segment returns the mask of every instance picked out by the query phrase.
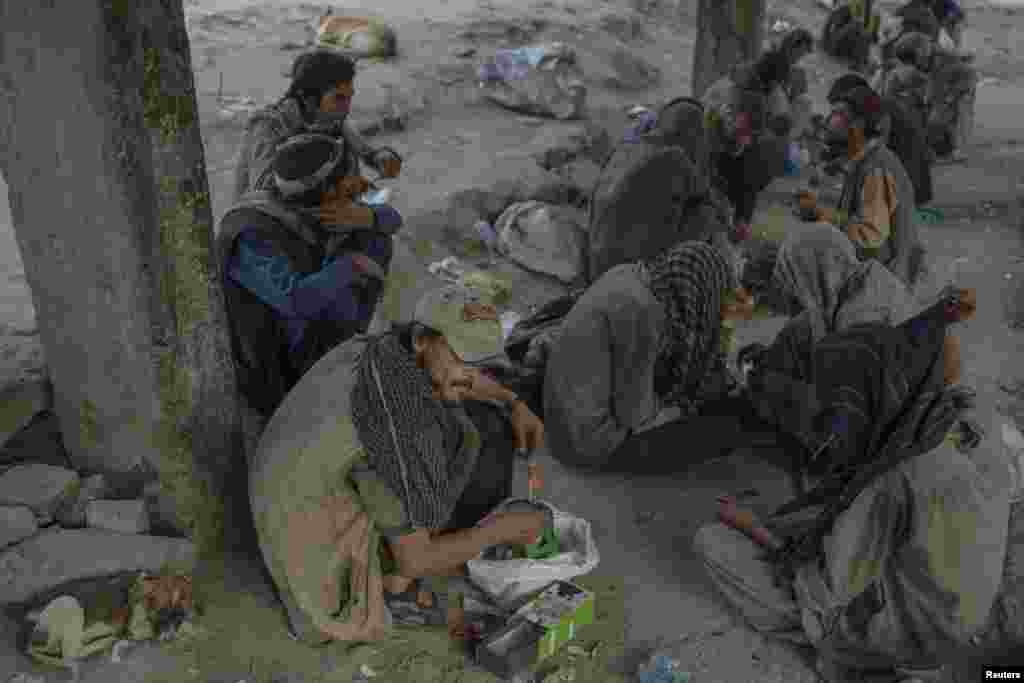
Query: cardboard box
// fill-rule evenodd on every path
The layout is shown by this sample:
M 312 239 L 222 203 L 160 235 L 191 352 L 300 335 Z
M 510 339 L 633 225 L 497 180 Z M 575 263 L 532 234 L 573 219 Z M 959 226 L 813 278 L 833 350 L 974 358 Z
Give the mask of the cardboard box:
M 476 649 L 476 663 L 499 678 L 505 680 L 512 678 L 535 667 L 540 661 L 538 655 L 541 641 L 546 635 L 544 629 L 519 617 L 514 617 L 502 629 L 486 638 Z
M 538 596 L 516 611 L 516 615 L 544 629 L 545 633 L 539 645 L 538 662 L 552 656 L 563 646 L 575 638 L 577 629 L 593 623 L 595 619 L 595 594 L 569 582 L 557 581 L 547 588 Z
M 539 595 L 520 608 L 503 628 L 485 638 L 477 647 L 476 658 L 478 664 L 497 676 L 506 679 L 530 669 L 534 669 L 545 660 L 558 652 L 561 647 L 574 639 L 579 628 L 593 623 L 595 618 L 595 597 L 593 593 L 569 582 L 558 581 L 552 584 Z

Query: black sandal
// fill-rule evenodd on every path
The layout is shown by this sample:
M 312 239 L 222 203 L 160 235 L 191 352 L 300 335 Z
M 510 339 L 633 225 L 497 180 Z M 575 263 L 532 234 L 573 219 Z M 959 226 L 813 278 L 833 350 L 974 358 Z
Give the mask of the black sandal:
M 443 626 L 447 624 L 447 611 L 442 607 L 436 592 L 423 590 L 421 580 L 414 580 L 407 590 L 400 593 L 385 592 L 384 597 L 386 606 L 389 610 L 396 625 L 411 626 Z M 433 603 L 432 607 L 424 607 L 420 605 L 418 600 L 420 592 L 429 592 Z

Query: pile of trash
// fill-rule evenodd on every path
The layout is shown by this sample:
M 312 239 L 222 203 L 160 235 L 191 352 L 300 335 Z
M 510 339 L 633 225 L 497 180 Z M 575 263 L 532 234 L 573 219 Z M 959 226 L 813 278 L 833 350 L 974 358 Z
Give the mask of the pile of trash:
M 397 34 L 391 26 L 381 20 L 370 17 L 333 15 L 332 9 L 328 8 L 327 13 L 320 17 L 316 30 L 316 46 L 334 49 L 356 59 L 384 59 L 397 55 Z
M 484 97 L 514 111 L 540 117 L 547 117 L 563 120 L 581 118 L 584 112 L 587 92 L 582 71 L 578 65 L 574 50 L 563 43 L 554 42 L 511 49 L 498 50 L 493 56 L 483 60 L 478 70 L 479 85 Z
M 187 575 L 150 575 L 141 572 L 133 578 L 107 581 L 101 589 L 104 593 L 102 607 L 92 604 L 87 607 L 74 595 L 61 595 L 51 600 L 40 610 L 30 611 L 26 617 L 31 627 L 26 646 L 27 654 L 39 662 L 72 670 L 76 675 L 81 662 L 87 658 L 109 652 L 112 663 L 120 662 L 125 651 L 144 641 L 166 641 L 201 637 L 202 629 L 194 623 L 196 610 L 191 577 Z

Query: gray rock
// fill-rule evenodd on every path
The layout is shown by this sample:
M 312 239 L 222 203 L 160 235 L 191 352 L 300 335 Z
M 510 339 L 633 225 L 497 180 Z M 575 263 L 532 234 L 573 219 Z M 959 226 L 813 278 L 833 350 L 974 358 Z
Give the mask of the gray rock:
M 479 42 L 490 45 L 497 44 L 507 45 L 512 44 L 522 45 L 531 41 L 547 26 L 547 22 L 541 19 L 520 19 L 488 18 L 471 22 L 459 34 L 462 39 L 471 42 Z
M 601 173 L 601 167 L 590 159 L 584 158 L 579 158 L 559 168 L 555 173 L 567 183 L 571 185 L 584 197 L 587 201 Z
M 64 447 L 59 422 L 55 414 L 49 410 L 36 415 L 29 424 L 8 440 L 0 449 L 0 468 L 9 465 L 33 463 L 39 463 L 62 467 L 71 468 L 71 463 Z
M 87 527 L 128 534 L 142 534 L 148 532 L 150 524 L 147 508 L 144 500 L 93 500 L 86 505 L 85 511 Z
M 106 576 L 123 572 L 144 571 L 155 573 L 163 571 L 193 572 L 197 561 L 197 549 L 191 541 L 176 538 L 123 534 L 95 529 L 70 530 L 54 529 L 37 535 L 0 553 L 0 605 L 12 605 L 24 603 L 41 593 L 71 581 Z
M 35 515 L 30 508 L 23 506 L 0 506 L 0 548 L 4 548 L 31 536 L 39 530 Z
M 35 379 L 19 378 L 18 380 L 0 387 L 0 405 L 4 406 L 0 414 L 0 445 L 4 444 L 14 435 L 28 425 L 36 414 L 52 408 L 52 386 L 48 379 Z
M 553 127 L 547 127 L 540 131 L 530 145 L 534 152 L 532 156 L 543 169 L 553 169 L 558 168 L 580 157 L 584 157 L 601 166 L 610 155 L 612 146 L 611 137 L 603 126 L 590 122 L 584 124 Z
M 90 502 L 102 499 L 108 495 L 110 490 L 107 480 L 102 474 L 96 474 L 83 479 L 77 496 L 66 501 L 56 512 L 56 518 L 64 528 L 80 528 L 86 526 L 86 508 Z
M 613 73 L 603 78 L 603 84 L 610 88 L 625 91 L 636 91 L 649 89 L 660 83 L 662 79 L 662 74 L 659 68 L 625 49 L 617 49 L 610 55 L 610 63 Z
M 601 29 L 625 42 L 628 42 L 646 37 L 645 18 L 637 12 L 605 10 L 599 17 L 598 23 Z
M 42 464 L 15 465 L 0 476 L 0 504 L 29 506 L 38 516 L 54 516 L 56 512 L 67 500 L 75 495 L 80 482 L 78 474 L 69 469 Z

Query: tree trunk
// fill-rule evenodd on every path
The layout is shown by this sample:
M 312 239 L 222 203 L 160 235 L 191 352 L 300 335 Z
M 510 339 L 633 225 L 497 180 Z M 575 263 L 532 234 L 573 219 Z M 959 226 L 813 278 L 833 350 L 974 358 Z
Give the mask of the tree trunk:
M 226 476 L 241 450 L 238 404 L 217 261 L 212 255 L 213 223 L 182 2 L 178 0 L 80 0 L 66 4 L 34 0 L 6 0 L 0 4 L 0 168 L 8 184 L 13 224 L 33 297 L 65 444 L 77 469 L 118 474 L 133 473 L 154 495 L 156 517 L 194 538 L 204 548 L 215 548 L 224 536 Z
M 723 76 L 736 64 L 756 59 L 760 54 L 763 40 L 766 5 L 766 0 L 698 0 L 697 22 L 698 30 L 693 63 L 692 90 L 693 97 L 700 97 L 710 85 Z

